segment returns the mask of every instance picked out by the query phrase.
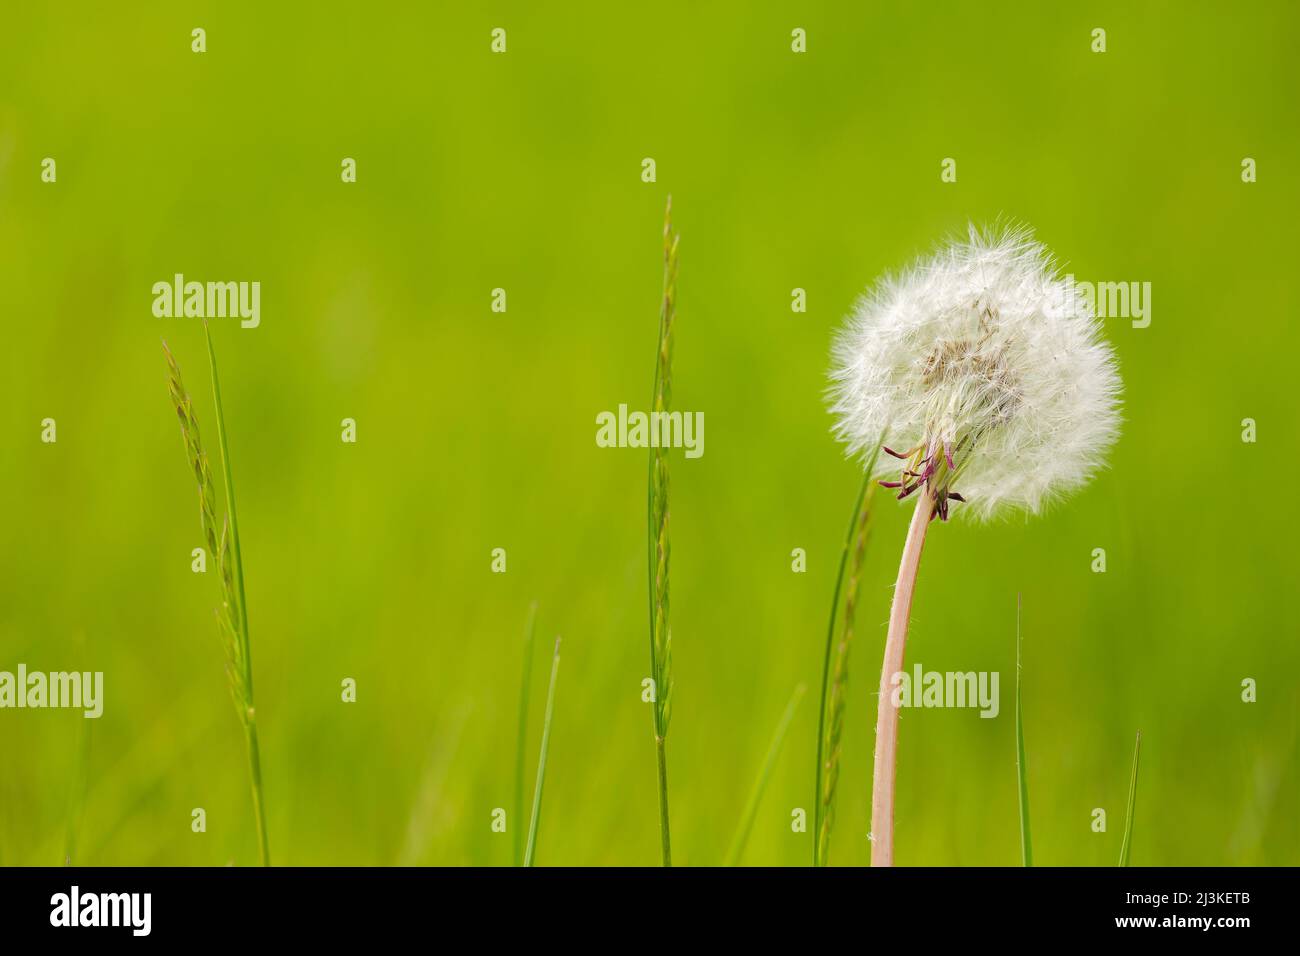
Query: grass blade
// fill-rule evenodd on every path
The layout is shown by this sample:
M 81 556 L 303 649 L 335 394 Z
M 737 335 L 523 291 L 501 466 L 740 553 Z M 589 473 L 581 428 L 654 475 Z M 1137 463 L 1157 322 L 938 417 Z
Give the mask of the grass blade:
M 1120 868 L 1130 866 L 1130 861 L 1139 765 L 1141 735 L 1139 730 L 1136 736 L 1128 797 L 1127 812 L 1119 863 Z
M 666 736 L 671 714 L 671 633 L 669 623 L 669 559 L 670 555 L 667 448 L 657 446 L 650 449 L 647 491 L 648 539 L 648 576 L 650 631 L 650 662 L 654 691 L 652 711 L 656 744 L 658 798 L 661 838 L 661 856 L 663 867 L 671 866 L 671 845 L 669 821 L 666 755 Z M 663 235 L 664 243 L 664 274 L 652 404 L 652 412 L 667 412 L 671 405 L 672 337 L 675 315 L 678 238 L 671 228 L 671 196 L 666 207 Z
M 269 843 L 265 816 L 264 797 L 260 765 L 260 753 L 254 703 L 252 662 L 243 568 L 231 463 L 216 360 L 209 327 L 205 320 L 204 329 L 210 367 L 219 446 L 222 459 L 229 529 L 229 546 L 233 561 L 234 594 L 237 604 L 239 665 L 242 669 L 239 679 L 246 709 L 243 715 L 255 817 L 257 827 L 261 862 L 263 866 L 270 866 Z
M 78 843 L 84 815 L 85 802 L 89 784 L 89 769 L 91 746 L 91 732 L 93 721 L 83 719 L 78 721 L 78 741 L 74 775 L 70 794 L 64 847 L 63 862 L 65 866 L 72 866 L 75 860 L 80 860 L 78 853 Z
M 423 864 L 430 845 L 446 824 L 437 812 L 443 800 L 444 791 L 473 710 L 471 703 L 462 700 L 452 708 L 434 736 L 409 814 L 405 835 L 397 860 L 397 866 L 408 867 Z
M 227 658 L 227 670 L 233 701 L 244 729 L 261 863 L 267 867 L 270 862 L 252 684 L 252 668 L 241 549 L 238 532 L 233 483 L 216 360 L 209 330 L 205 321 L 204 329 L 211 373 L 219 443 L 223 466 L 226 509 L 218 539 L 216 515 L 216 491 L 208 458 L 203 449 L 192 399 L 184 386 L 179 366 L 164 341 L 163 346 L 169 372 L 169 394 L 180 423 L 188 461 L 198 485 L 200 504 L 200 521 L 205 546 L 218 567 L 224 600 L 216 616 Z
M 1033 867 L 1029 812 L 1026 756 L 1023 725 L 1023 716 L 1021 694 L 1021 634 L 1020 623 L 1021 597 L 1017 594 L 1017 641 L 1015 717 L 1017 752 L 1017 767 L 1022 857 L 1022 864 L 1026 867 Z
M 524 832 L 521 823 L 523 819 L 525 758 L 528 705 L 537 609 L 537 605 L 534 601 L 530 606 L 525 633 L 523 666 L 520 689 L 515 774 L 515 796 L 512 821 L 514 836 L 514 849 L 513 862 L 517 867 L 523 862 L 523 842 Z
M 560 640 L 557 636 L 550 676 L 536 779 L 531 816 L 523 866 L 528 867 L 533 866 L 546 765 L 549 746 L 556 682 L 560 658 Z
M 726 859 L 726 866 L 733 867 L 738 864 L 752 829 L 760 803 L 774 765 L 782 747 L 789 726 L 806 690 L 805 685 L 800 684 L 795 689 L 779 722 L 742 814 L 741 819 Z
M 876 486 L 871 477 L 880 450 L 877 442 L 877 449 L 868 463 L 845 536 L 834 588 L 827 630 L 819 717 L 815 782 L 813 866 L 826 866 L 833 820 L 847 688 L 849 651 L 852 637 L 857 586 L 870 528 L 870 516 Z M 852 551 L 853 559 L 845 601 L 845 614 L 841 642 L 835 645 L 836 619 L 849 558 Z

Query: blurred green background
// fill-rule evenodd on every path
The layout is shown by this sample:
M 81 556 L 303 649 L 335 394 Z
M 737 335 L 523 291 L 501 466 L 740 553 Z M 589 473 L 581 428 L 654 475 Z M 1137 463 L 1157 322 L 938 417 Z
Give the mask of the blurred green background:
M 897 850 L 900 864 L 1019 864 L 1013 709 L 1016 593 L 1023 594 L 1024 692 L 1036 862 L 1113 865 L 1119 853 L 1134 732 L 1144 734 L 1134 864 L 1300 863 L 1294 473 L 1296 466 L 1296 6 L 1103 2 L 1071 13 L 1040 3 L 691 3 L 640 5 L 323 3 L 293 14 L 262 3 L 8 4 L 0 18 L 0 485 L 0 669 L 104 670 L 106 713 L 96 722 L 67 711 L 0 710 L 0 864 L 50 864 L 92 864 L 250 864 L 257 858 L 244 755 L 212 615 L 218 582 L 189 568 L 199 535 L 194 488 L 167 396 L 160 335 L 179 359 L 211 446 L 216 432 L 199 321 L 153 318 L 151 284 L 171 277 L 262 282 L 262 327 L 215 326 L 243 537 L 272 857 L 277 864 L 509 864 L 513 838 L 490 832 L 492 808 L 513 808 L 516 707 L 528 604 L 540 604 L 527 774 L 530 793 L 552 636 L 565 638 L 537 860 L 542 864 L 657 864 L 652 720 L 639 694 L 647 666 L 644 451 L 595 446 L 596 413 L 649 402 L 657 326 L 663 205 L 671 192 L 682 245 L 674 403 L 706 415 L 705 456 L 672 455 L 674 714 L 668 749 L 675 862 L 721 863 L 779 714 L 797 683 L 809 687 L 757 818 L 745 863 L 805 865 L 812 834 L 791 832 L 791 810 L 812 810 L 816 704 L 834 567 L 860 472 L 831 437 L 823 394 L 831 335 L 866 285 L 973 221 L 1027 221 L 1080 279 L 1152 282 L 1152 325 L 1106 320 L 1125 383 L 1125 427 L 1108 472 L 1046 517 L 937 527 L 925 554 L 907 660 L 935 670 L 999 670 L 1003 710 L 994 721 L 967 710 L 906 711 L 900 737 Z M 865 864 L 875 697 L 891 587 L 910 509 L 883 498 L 862 587 L 832 864 Z M 507 549 L 508 573 L 489 573 L 494 547 Z M 340 182 L 341 158 L 357 159 L 358 182 Z M 44 417 L 58 420 L 57 444 L 39 442 Z M 957 159 L 958 182 L 940 183 L 942 158 Z M 358 421 L 356 445 L 339 441 L 344 416 Z M 191 53 L 191 28 L 207 29 L 207 53 Z M 808 313 L 791 313 L 792 288 L 807 289 Z M 496 26 L 508 30 L 508 53 L 488 49 Z M 808 53 L 791 53 L 792 28 L 807 30 Z M 358 681 L 357 703 L 340 702 L 342 678 Z M 57 159 L 57 184 L 40 182 L 45 156 Z M 807 549 L 808 573 L 791 573 L 794 547 Z M 207 833 L 190 832 L 193 807 L 207 810 Z M 508 312 L 489 310 L 494 287 L 507 289 Z M 1108 833 L 1091 831 L 1094 807 L 1108 810 Z M 641 182 L 642 158 L 657 160 L 657 183 Z M 1107 29 L 1107 53 L 1090 51 L 1094 27 Z M 1091 572 L 1093 548 L 1107 549 L 1107 573 Z M 1258 702 L 1240 701 L 1245 677 L 1258 681 Z M 1240 440 L 1245 417 L 1257 420 L 1258 443 Z M 1246 156 L 1258 161 L 1257 184 L 1239 175 Z

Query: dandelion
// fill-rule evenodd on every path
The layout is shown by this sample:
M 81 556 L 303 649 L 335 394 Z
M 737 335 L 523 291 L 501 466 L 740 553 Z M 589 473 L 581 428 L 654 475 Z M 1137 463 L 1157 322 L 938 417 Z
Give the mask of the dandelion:
M 836 344 L 831 396 L 837 435 L 853 454 L 872 455 L 882 438 L 884 452 L 871 467 L 872 476 L 903 499 L 915 496 L 916 505 L 904 548 L 890 618 L 878 703 L 871 833 L 873 865 L 892 865 L 894 789 L 898 712 L 892 701 L 893 675 L 901 671 L 915 581 L 927 529 L 934 516 L 944 521 L 959 510 L 981 520 L 1010 511 L 1037 513 L 1049 502 L 1087 483 L 1118 434 L 1120 384 L 1111 347 L 1101 339 L 1099 321 L 1068 281 L 1062 279 L 1051 255 L 1025 228 L 981 232 L 972 226 L 967 241 L 952 242 L 901 274 L 887 278 L 860 301 Z

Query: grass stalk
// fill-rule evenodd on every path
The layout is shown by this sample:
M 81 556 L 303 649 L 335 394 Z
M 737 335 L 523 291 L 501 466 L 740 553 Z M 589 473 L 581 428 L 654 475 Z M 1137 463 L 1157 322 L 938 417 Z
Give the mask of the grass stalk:
M 243 670 L 242 682 L 246 705 L 244 721 L 253 802 L 262 866 L 270 866 L 269 841 L 267 831 L 254 698 L 251 652 L 242 558 L 232 471 L 216 360 L 209 327 L 205 320 L 204 330 L 209 360 L 220 453 L 222 460 L 235 587 L 238 609 L 240 664 Z
M 657 796 L 660 819 L 661 857 L 662 867 L 672 867 L 671 845 L 668 802 L 668 792 L 665 737 L 656 737 Z
M 847 692 L 848 660 L 859 579 L 869 531 L 869 522 L 876 486 L 871 477 L 879 451 L 880 442 L 867 466 L 845 536 L 834 586 L 826 637 L 818 729 L 814 806 L 813 866 L 826 866 L 838 779 L 841 739 Z M 849 554 L 853 553 L 853 562 L 845 604 L 844 625 L 840 642 L 835 644 L 836 620 Z M 854 549 L 855 531 L 857 544 Z
M 800 684 L 795 689 L 781 717 L 767 751 L 759 774 L 754 783 L 726 858 L 726 866 L 731 867 L 738 865 L 749 837 L 765 790 L 772 771 L 783 745 L 790 724 L 806 690 L 805 685 Z
M 216 530 L 216 491 L 208 458 L 203 448 L 192 400 L 184 386 L 179 367 L 164 341 L 163 347 L 169 370 L 169 393 L 180 422 L 189 462 L 198 484 L 201 526 L 205 545 L 218 567 L 224 600 L 216 615 L 227 657 L 227 670 L 234 704 L 244 730 L 260 860 L 263 866 L 270 866 L 270 860 L 260 756 L 253 691 L 253 676 L 242 558 L 231 464 L 216 360 L 209 329 L 205 321 L 204 328 L 212 385 L 220 452 L 222 460 L 226 506 L 219 537 Z
M 523 865 L 524 831 L 520 824 L 524 817 L 524 784 L 528 705 L 537 612 L 537 605 L 534 601 L 530 606 L 525 632 L 523 663 L 519 700 L 513 817 L 512 829 L 514 834 L 514 850 L 513 861 L 516 866 Z
M 653 686 L 652 714 L 656 749 L 657 783 L 661 838 L 661 856 L 663 867 L 671 866 L 671 845 L 668 800 L 666 739 L 671 713 L 671 633 L 669 623 L 669 478 L 667 449 L 660 446 L 650 448 L 647 490 L 648 539 L 648 576 L 650 635 L 650 663 Z M 671 200 L 669 196 L 664 219 L 664 273 L 651 412 L 667 412 L 671 405 L 672 337 L 675 315 L 678 239 L 671 226 Z
M 560 660 L 560 637 L 556 638 L 554 653 L 549 682 L 532 808 L 523 866 L 530 867 L 534 864 L 537 835 L 552 721 L 556 682 Z
M 1140 730 L 1136 735 L 1128 796 L 1126 820 L 1118 866 L 1123 867 L 1128 867 L 1130 862 L 1139 766 L 1141 735 Z
M 1021 606 L 1021 596 L 1017 594 L 1017 641 L 1015 719 L 1017 750 L 1017 768 L 1022 858 L 1023 867 L 1033 867 L 1029 812 L 1026 754 L 1024 737 L 1021 689 L 1021 630 L 1020 626 Z

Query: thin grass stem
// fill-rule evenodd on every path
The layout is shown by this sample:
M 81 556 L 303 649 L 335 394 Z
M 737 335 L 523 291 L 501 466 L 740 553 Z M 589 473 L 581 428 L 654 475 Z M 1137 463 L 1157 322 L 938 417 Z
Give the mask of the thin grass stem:
M 671 846 L 668 803 L 666 737 L 671 715 L 672 690 L 671 665 L 671 631 L 669 621 L 669 575 L 670 553 L 669 520 L 669 473 L 666 447 L 657 444 L 650 449 L 647 488 L 649 626 L 651 679 L 653 687 L 652 713 L 655 741 L 662 866 L 671 866 Z M 671 200 L 670 196 L 666 208 L 663 232 L 664 252 L 663 288 L 652 400 L 652 414 L 666 413 L 671 408 L 671 383 L 673 330 L 675 315 L 678 239 L 671 227 Z
M 1136 735 L 1127 805 L 1127 813 L 1118 867 L 1128 867 L 1130 863 L 1134 822 L 1136 794 L 1138 778 L 1141 737 L 1140 730 Z
M 778 724 L 765 756 L 761 769 L 748 798 L 726 859 L 726 866 L 731 867 L 738 865 L 753 827 L 757 812 L 774 766 L 781 750 L 790 724 L 806 690 L 805 685 L 800 684 L 795 689 Z
M 853 612 L 858 580 L 864 555 L 875 488 L 872 478 L 881 443 L 877 441 L 876 450 L 867 465 L 845 536 L 835 580 L 826 637 L 818 727 L 814 804 L 813 866 L 826 866 L 837 789 L 841 734 L 846 701 L 849 651 L 853 632 Z M 849 553 L 854 555 L 849 591 L 845 601 L 845 621 L 840 644 L 835 643 L 836 621 Z M 852 548 L 856 531 L 857 549 Z
M 1021 630 L 1020 626 L 1021 606 L 1021 596 L 1017 594 L 1017 635 L 1015 715 L 1017 750 L 1017 768 L 1022 858 L 1022 864 L 1026 867 L 1033 867 L 1032 846 L 1030 828 L 1026 754 L 1024 735 L 1021 690 Z
M 512 827 L 514 835 L 514 848 L 513 861 L 516 866 L 522 865 L 524 848 L 524 830 L 521 825 L 524 812 L 524 781 L 526 757 L 527 720 L 537 609 L 537 603 L 533 602 L 530 606 L 525 632 L 523 665 L 520 689 L 517 734 L 514 813 Z
M 205 320 L 204 329 L 211 373 L 219 447 L 222 458 L 235 586 L 238 606 L 236 610 L 243 691 L 247 704 L 244 720 L 254 810 L 262 865 L 270 866 L 269 840 L 267 830 L 253 689 L 253 672 L 240 538 L 230 456 L 216 360 L 209 327 Z
M 529 830 L 525 852 L 523 866 L 530 867 L 534 864 L 537 834 L 540 817 L 543 789 L 552 722 L 556 683 L 560 658 L 560 637 L 556 638 L 547 697 Z
M 78 846 L 81 826 L 83 821 L 86 796 L 89 785 L 89 768 L 91 748 L 91 732 L 94 721 L 82 719 L 78 721 L 78 741 L 74 775 L 70 796 L 63 858 L 64 866 L 72 866 L 75 860 L 79 861 Z

